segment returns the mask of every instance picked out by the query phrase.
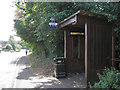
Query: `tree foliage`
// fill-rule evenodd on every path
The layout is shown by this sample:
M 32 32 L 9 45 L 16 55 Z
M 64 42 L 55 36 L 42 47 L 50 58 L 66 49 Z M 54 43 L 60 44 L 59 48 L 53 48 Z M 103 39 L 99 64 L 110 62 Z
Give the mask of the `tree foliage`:
M 28 2 L 24 3 L 16 2 L 16 6 L 18 7 L 18 11 L 16 12 L 17 17 L 15 20 L 15 27 L 17 31 L 17 34 L 25 41 L 31 45 L 33 53 L 41 55 L 43 57 L 48 57 L 63 56 L 63 32 L 58 30 L 55 30 L 51 29 L 50 31 L 48 24 L 51 17 L 54 17 L 58 23 L 59 22 L 62 21 L 62 20 L 71 15 L 79 10 L 90 12 L 91 12 L 104 15 L 108 17 L 108 21 L 114 21 L 115 25 L 114 23 L 117 39 L 116 37 L 116 44 L 117 50 L 120 50 L 120 45 L 119 43 L 120 39 L 119 35 L 120 23 L 120 12 L 119 14 L 120 7 L 120 3 L 101 3 L 103 2 L 95 3 L 97 2 L 93 3 L 75 2 L 64 2 L 66 3 L 58 2 Z
M 13 50 L 15 51 L 16 49 L 17 42 L 15 40 L 13 36 L 10 36 L 8 41 L 8 45 L 9 43 L 11 45 Z
M 13 49 L 14 51 L 18 49 L 21 49 L 23 47 L 19 44 L 18 43 L 14 38 L 15 37 L 11 35 L 9 38 L 8 43 L 7 47 L 8 46 L 11 46 L 10 50 Z

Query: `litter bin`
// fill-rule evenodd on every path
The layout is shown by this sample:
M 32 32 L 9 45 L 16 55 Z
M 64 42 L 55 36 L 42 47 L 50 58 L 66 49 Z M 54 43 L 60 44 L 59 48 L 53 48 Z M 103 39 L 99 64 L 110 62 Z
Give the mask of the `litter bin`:
M 54 73 L 55 71 L 55 76 L 57 79 L 60 78 L 65 78 L 66 77 L 66 73 L 65 62 L 65 58 L 64 57 L 60 57 L 58 58 L 54 58 L 55 65 L 55 69 Z

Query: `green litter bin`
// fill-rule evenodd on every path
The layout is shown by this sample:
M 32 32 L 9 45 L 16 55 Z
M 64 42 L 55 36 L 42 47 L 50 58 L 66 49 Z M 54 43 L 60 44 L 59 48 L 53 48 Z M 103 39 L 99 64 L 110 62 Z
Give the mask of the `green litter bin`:
M 66 73 L 65 62 L 65 58 L 63 57 L 57 57 L 59 58 L 54 58 L 55 65 L 55 69 L 54 73 L 55 71 L 55 76 L 57 79 L 60 78 L 65 78 L 66 77 Z

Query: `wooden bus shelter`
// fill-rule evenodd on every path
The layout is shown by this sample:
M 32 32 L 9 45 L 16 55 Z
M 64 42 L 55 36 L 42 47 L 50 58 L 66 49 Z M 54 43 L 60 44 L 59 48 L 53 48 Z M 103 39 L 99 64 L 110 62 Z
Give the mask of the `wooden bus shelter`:
M 71 16 L 65 19 L 57 25 L 59 29 L 64 31 L 64 56 L 66 59 L 66 69 L 67 73 L 80 72 L 84 72 L 85 74 L 85 78 L 86 82 L 91 82 L 91 83 L 97 80 L 97 73 L 102 71 L 105 67 L 111 67 L 112 65 L 112 58 L 114 58 L 114 43 L 113 30 L 112 23 L 108 22 L 107 18 L 105 16 L 92 13 L 77 11 L 79 12 L 77 12 Z

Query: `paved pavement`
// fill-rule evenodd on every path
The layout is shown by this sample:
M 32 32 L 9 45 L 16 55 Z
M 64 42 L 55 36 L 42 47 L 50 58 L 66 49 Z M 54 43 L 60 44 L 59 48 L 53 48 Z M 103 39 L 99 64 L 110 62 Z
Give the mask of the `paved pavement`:
M 1 62 L 0 65 L 0 89 L 3 88 L 85 88 L 85 86 L 84 73 L 75 75 L 70 75 L 69 77 L 61 79 L 57 79 L 53 77 L 49 77 L 39 76 L 33 73 L 30 67 L 29 61 L 27 56 L 25 56 L 25 52 L 23 50 L 22 52 L 10 53 L 0 53 Z
M 19 61 L 18 60 L 18 64 L 17 68 L 18 67 L 17 71 L 18 73 L 15 81 L 14 88 L 85 88 L 86 86 L 85 87 L 84 73 L 75 75 L 69 75 L 67 78 L 57 79 L 53 77 L 45 77 L 41 75 L 42 76 L 39 76 L 33 73 L 30 67 L 29 60 L 28 62 L 28 57 L 21 57 Z

